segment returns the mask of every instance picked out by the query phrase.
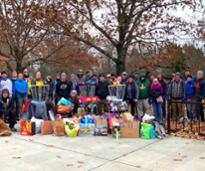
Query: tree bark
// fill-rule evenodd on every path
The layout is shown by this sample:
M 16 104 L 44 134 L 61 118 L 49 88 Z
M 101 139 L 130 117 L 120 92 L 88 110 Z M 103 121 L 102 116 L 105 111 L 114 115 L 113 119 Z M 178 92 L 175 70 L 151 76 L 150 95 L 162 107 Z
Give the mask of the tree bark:
M 126 71 L 126 60 L 127 48 L 120 46 L 118 46 L 117 49 L 117 54 L 118 54 L 116 62 L 115 60 L 116 66 L 116 71 L 119 76 L 122 72 Z
M 16 70 L 19 74 L 19 72 L 23 72 L 23 66 L 22 61 L 17 61 L 16 64 Z

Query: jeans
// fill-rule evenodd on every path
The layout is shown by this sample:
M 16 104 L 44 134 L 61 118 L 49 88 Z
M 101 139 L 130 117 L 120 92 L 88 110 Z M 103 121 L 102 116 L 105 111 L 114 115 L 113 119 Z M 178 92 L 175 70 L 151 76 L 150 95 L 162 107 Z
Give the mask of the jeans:
M 152 104 L 153 107 L 155 119 L 160 120 L 158 121 L 162 121 L 162 115 L 163 117 L 162 110 L 162 105 L 164 104 L 155 102 Z

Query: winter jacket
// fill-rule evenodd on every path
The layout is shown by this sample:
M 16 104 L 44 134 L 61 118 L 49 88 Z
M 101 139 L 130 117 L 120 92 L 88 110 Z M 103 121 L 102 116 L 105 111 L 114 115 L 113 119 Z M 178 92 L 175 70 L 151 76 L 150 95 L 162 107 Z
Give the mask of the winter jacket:
M 17 79 L 19 80 L 16 80 L 15 84 L 14 87 L 15 85 L 16 98 L 25 97 L 29 96 L 28 95 L 28 84 L 25 80 L 21 79 L 23 80 Z
M 9 96 L 12 97 L 13 89 L 12 85 L 12 81 L 11 80 L 7 78 L 8 79 L 3 79 L 3 77 L 0 81 L 0 97 L 2 95 L 2 91 L 5 89 L 8 89 L 9 91 Z
M 139 99 L 141 100 L 149 98 L 149 93 L 150 85 L 150 81 L 146 79 L 147 80 L 142 81 L 138 80 L 137 83 L 137 84 L 139 88 Z
M 106 98 L 109 94 L 108 85 L 110 84 L 106 81 L 99 81 L 96 88 L 96 94 L 101 100 L 105 100 Z
M 4 101 L 2 99 L 0 102 L 0 117 L 2 117 L 2 115 L 13 115 L 11 114 L 15 112 L 15 110 L 14 103 L 12 99 L 10 98 L 8 98 L 8 99 Z
M 18 80 L 16 79 L 11 79 L 12 83 L 12 95 L 15 99 L 16 96 L 15 91 L 15 82 Z
M 203 79 L 198 79 L 200 80 L 196 80 L 195 85 L 195 90 L 196 92 L 195 91 L 196 97 L 201 99 L 205 97 L 205 80 Z
M 72 82 L 70 81 L 59 81 L 56 86 L 56 97 L 59 98 L 63 97 L 67 99 L 70 97 L 70 93 L 72 89 Z
M 139 98 L 139 89 L 137 85 L 135 83 L 135 82 L 131 84 L 129 83 L 126 84 L 125 96 L 125 100 L 134 100 Z
M 95 96 L 96 94 L 96 90 L 97 80 L 92 78 L 86 81 L 87 87 L 87 96 Z
M 158 82 L 161 84 L 161 85 L 163 93 L 161 94 L 164 96 L 166 96 L 167 90 L 167 84 L 166 83 L 163 79 Z
M 185 81 L 185 97 L 187 98 L 191 98 L 195 96 L 196 89 L 195 88 L 195 83 L 192 79 L 191 81 Z
M 179 80 L 178 82 L 174 80 L 172 80 L 169 85 L 168 90 L 168 96 L 172 99 L 178 100 L 182 100 L 185 96 L 185 85 L 183 81 L 184 80 Z
M 161 96 L 163 96 L 163 89 L 160 83 L 156 84 L 154 84 L 152 83 L 150 87 L 150 95 L 153 103 L 157 103 L 157 98 Z

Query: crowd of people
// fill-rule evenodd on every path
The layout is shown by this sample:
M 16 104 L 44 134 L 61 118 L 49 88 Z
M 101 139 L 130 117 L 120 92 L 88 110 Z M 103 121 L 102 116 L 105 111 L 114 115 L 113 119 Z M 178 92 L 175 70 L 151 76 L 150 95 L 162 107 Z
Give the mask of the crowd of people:
M 13 71 L 10 78 L 6 71 L 1 72 L 0 79 L 0 118 L 8 121 L 11 129 L 15 130 L 14 126 L 17 120 L 21 118 L 23 114 L 22 107 L 26 100 L 32 98 L 31 90 L 32 85 L 39 86 L 49 85 L 49 100 L 55 104 L 63 97 L 72 101 L 74 105 L 73 114 L 77 113 L 79 105 L 79 96 L 98 96 L 100 100 L 98 107 L 98 114 L 100 115 L 107 111 L 107 96 L 109 96 L 109 86 L 113 86 L 116 87 L 124 85 L 125 89 L 124 101 L 128 103 L 131 114 L 137 118 L 141 118 L 145 114 L 150 114 L 150 108 L 153 112 L 154 117 L 161 121 L 166 114 L 167 109 L 166 106 L 167 101 L 171 101 L 172 103 L 173 117 L 180 118 L 181 122 L 187 122 L 191 119 L 204 121 L 204 117 L 203 104 L 201 103 L 205 97 L 205 80 L 203 71 L 198 71 L 194 77 L 188 70 L 183 74 L 178 72 L 172 74 L 172 80 L 165 80 L 161 73 L 156 76 L 143 74 L 137 76 L 129 75 L 124 71 L 121 75 L 109 74 L 102 74 L 96 75 L 90 70 L 85 73 L 81 70 L 76 74 L 71 74 L 69 78 L 65 72 L 60 73 L 54 80 L 50 75 L 43 79 L 40 71 L 35 72 L 35 78 L 31 78 L 28 69 L 24 69 L 23 73 L 19 73 Z

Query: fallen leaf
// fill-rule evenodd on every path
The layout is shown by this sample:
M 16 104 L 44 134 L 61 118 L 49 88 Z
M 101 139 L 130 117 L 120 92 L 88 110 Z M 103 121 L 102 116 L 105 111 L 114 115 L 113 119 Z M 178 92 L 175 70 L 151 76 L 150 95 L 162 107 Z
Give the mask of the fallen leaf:
M 85 163 L 83 161 L 79 161 L 76 163 L 83 164 Z
M 58 155 L 58 156 L 55 157 L 60 158 L 62 157 Z
M 179 162 L 183 161 L 183 160 L 179 158 L 175 158 L 174 161 L 178 161 Z
M 68 164 L 65 166 L 70 167 L 74 166 L 72 165 L 74 164 Z
M 15 159 L 21 159 L 21 157 L 17 156 L 15 156 L 11 158 Z

